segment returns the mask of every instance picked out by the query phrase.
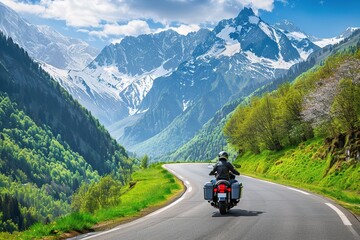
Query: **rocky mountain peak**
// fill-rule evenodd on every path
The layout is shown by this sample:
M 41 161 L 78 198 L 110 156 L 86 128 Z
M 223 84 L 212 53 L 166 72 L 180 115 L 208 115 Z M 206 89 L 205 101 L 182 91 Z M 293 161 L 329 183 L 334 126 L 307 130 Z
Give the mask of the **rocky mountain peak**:
M 300 28 L 296 26 L 291 22 L 288 20 L 285 19 L 281 21 L 274 24 L 274 27 L 281 29 L 288 32 L 302 32 Z
M 0 2 L 0 29 L 7 37 L 11 37 L 15 43 L 24 48 L 29 54 L 33 58 L 40 61 L 62 69 L 82 69 L 91 61 L 95 58 L 99 51 L 85 42 L 80 40 L 64 36 L 48 26 L 38 26 L 30 23 L 10 8 Z

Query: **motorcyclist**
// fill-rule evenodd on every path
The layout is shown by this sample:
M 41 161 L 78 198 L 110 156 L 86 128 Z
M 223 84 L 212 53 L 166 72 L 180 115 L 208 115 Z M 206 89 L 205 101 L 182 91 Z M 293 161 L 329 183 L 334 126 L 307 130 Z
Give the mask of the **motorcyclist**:
M 216 181 L 212 181 L 213 183 L 219 180 L 226 180 L 231 182 L 229 183 L 236 182 L 234 174 L 235 175 L 240 175 L 240 174 L 234 167 L 231 163 L 227 161 L 228 159 L 228 153 L 224 151 L 221 151 L 218 156 L 219 158 L 218 162 L 215 165 L 213 169 L 209 174 L 210 175 L 215 175 L 216 177 Z

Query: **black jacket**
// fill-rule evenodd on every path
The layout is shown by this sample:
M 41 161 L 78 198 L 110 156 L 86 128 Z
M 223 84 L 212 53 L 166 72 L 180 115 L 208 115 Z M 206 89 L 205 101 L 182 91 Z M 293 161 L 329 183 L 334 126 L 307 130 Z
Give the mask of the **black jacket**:
M 232 173 L 236 175 L 240 175 L 240 173 L 236 170 L 232 164 L 225 159 L 219 159 L 219 160 L 215 165 L 213 169 L 209 174 L 210 175 L 214 175 L 216 176 L 216 180 L 224 179 L 225 180 L 230 180 L 230 174 Z

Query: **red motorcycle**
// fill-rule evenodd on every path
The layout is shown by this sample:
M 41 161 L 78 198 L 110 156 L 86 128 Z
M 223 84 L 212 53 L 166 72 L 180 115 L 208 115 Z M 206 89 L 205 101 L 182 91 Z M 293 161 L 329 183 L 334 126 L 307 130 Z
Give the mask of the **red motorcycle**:
M 219 209 L 220 214 L 226 214 L 231 208 L 235 206 L 239 203 L 242 193 L 242 187 L 243 189 L 242 183 L 236 182 L 231 183 L 226 180 L 219 180 L 214 184 L 210 182 L 205 183 L 204 188 L 204 199 L 208 201 L 212 206 Z

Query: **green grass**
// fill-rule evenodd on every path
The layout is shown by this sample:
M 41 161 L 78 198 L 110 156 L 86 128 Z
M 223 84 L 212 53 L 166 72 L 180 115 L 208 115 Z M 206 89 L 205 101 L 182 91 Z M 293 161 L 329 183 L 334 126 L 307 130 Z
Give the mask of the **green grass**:
M 288 148 L 278 152 L 264 151 L 257 155 L 255 154 L 247 153 L 237 158 L 235 165 L 241 165 L 241 172 L 244 174 L 307 190 L 324 195 L 336 201 L 356 214 L 360 216 L 360 188 L 359 184 L 360 174 L 360 163 L 354 160 L 350 161 L 340 161 L 330 166 L 331 155 L 324 159 L 320 158 L 323 148 L 323 139 L 316 139 L 300 144 L 298 147 Z
M 159 165 L 158 165 L 133 173 L 132 182 L 136 184 L 131 188 L 128 186 L 122 188 L 121 203 L 117 206 L 112 208 L 99 210 L 93 215 L 86 213 L 73 213 L 67 216 L 58 219 L 48 225 L 38 224 L 33 225 L 30 229 L 24 232 L 10 234 L 8 233 L 0 233 L 0 239 L 42 239 L 46 237 L 46 239 L 59 239 L 62 234 L 69 232 L 85 232 L 93 229 L 96 225 L 109 226 L 120 223 L 126 220 L 144 215 L 150 209 L 154 209 L 163 205 L 183 190 L 183 186 L 180 181 Z

